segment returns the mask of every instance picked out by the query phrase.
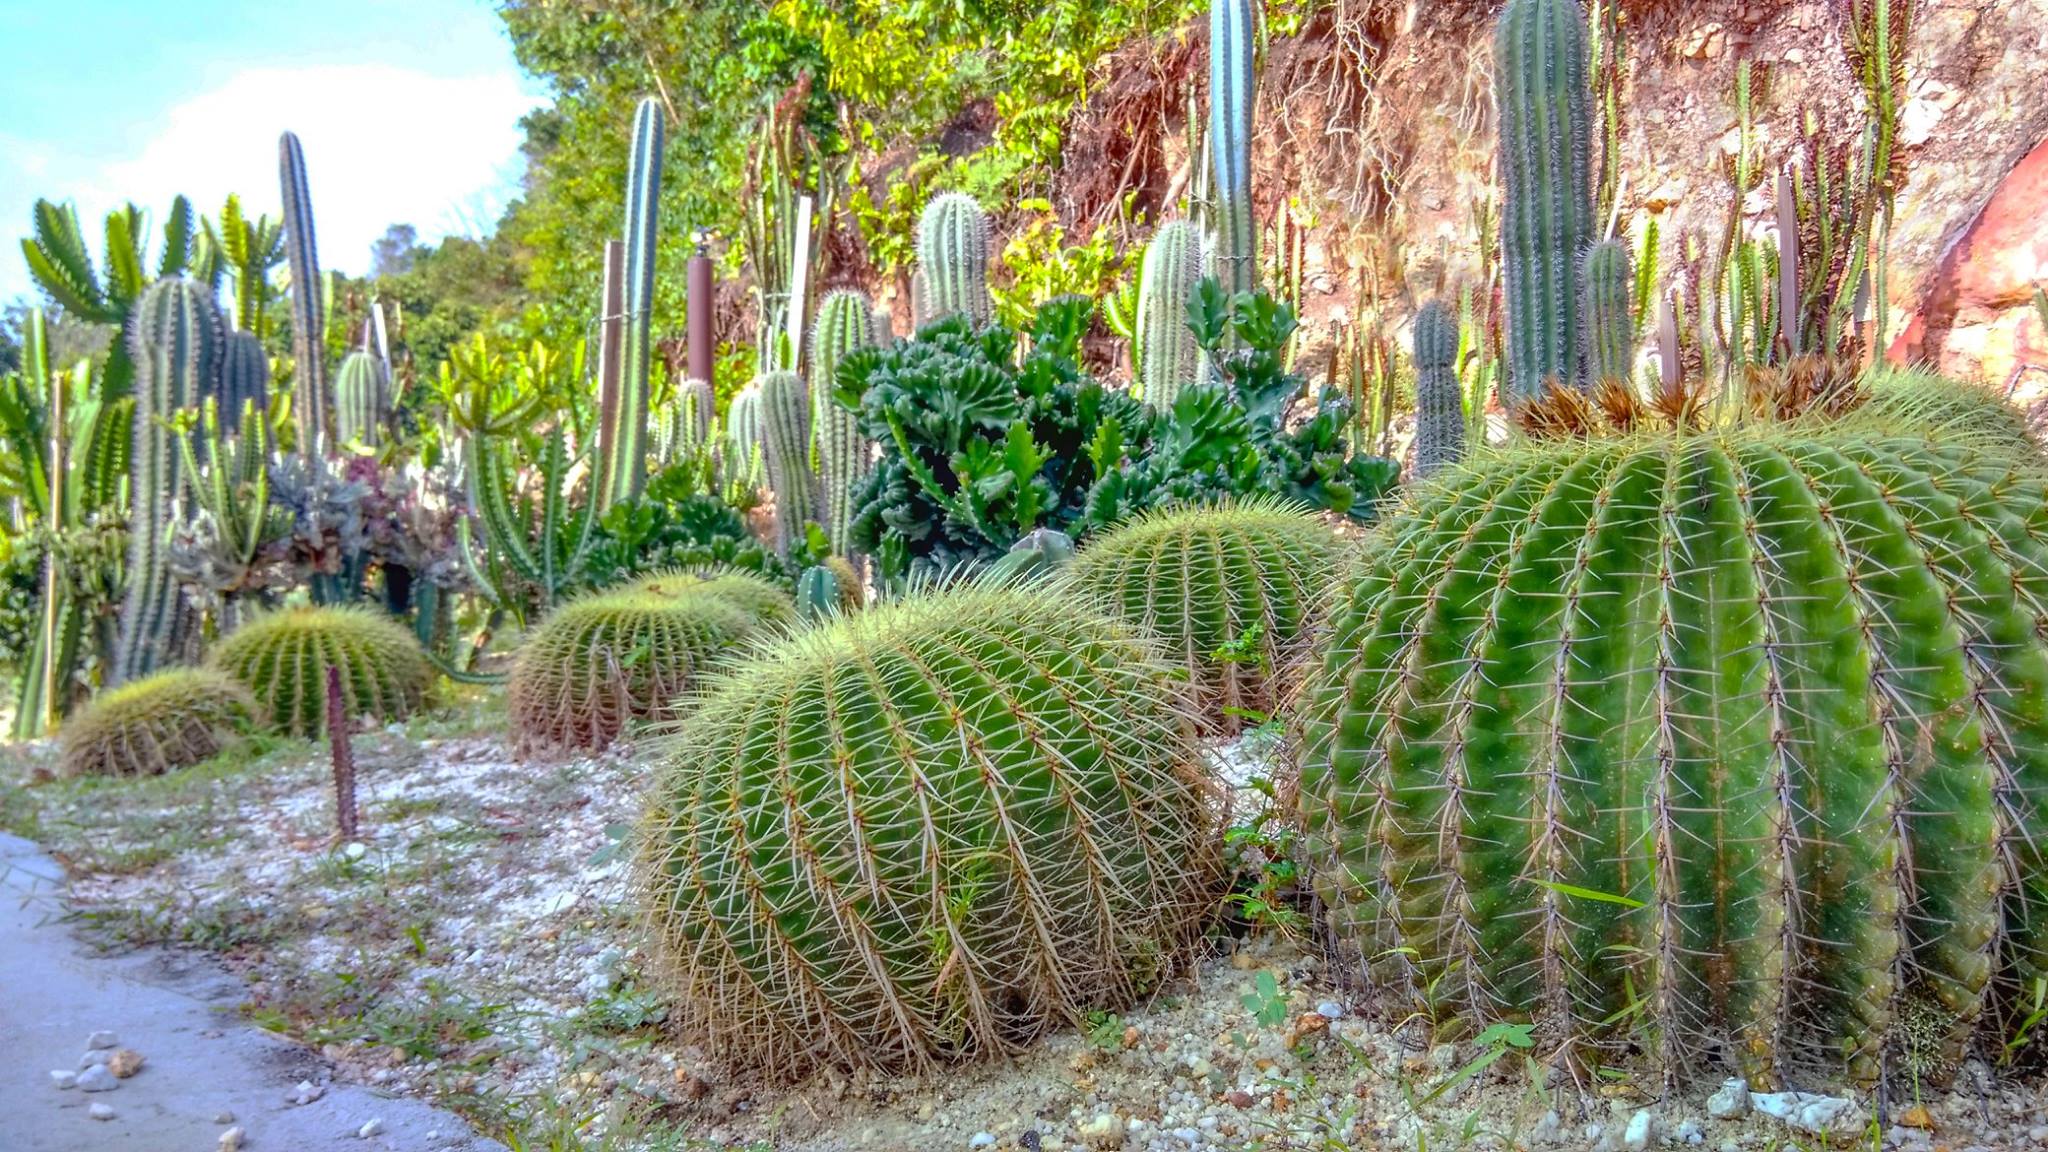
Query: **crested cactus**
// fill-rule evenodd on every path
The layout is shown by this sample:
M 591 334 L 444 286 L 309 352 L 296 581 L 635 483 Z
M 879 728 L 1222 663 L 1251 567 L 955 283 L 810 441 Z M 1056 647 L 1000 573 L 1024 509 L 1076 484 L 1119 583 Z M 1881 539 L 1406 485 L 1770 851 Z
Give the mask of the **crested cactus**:
M 665 144 L 665 120 L 661 100 L 650 96 L 640 102 L 635 117 L 628 175 L 624 225 L 623 333 L 619 371 L 607 374 L 607 382 L 616 385 L 617 395 L 605 398 L 598 438 L 595 500 L 600 512 L 621 501 L 635 499 L 644 487 L 648 438 L 649 385 L 660 194 Z
M 1414 325 L 1417 413 L 1413 474 L 1416 479 L 1424 479 L 1445 465 L 1463 458 L 1466 426 L 1462 387 L 1456 368 L 1460 339 L 1458 316 L 1439 301 L 1431 301 L 1418 312 Z
M 104 691 L 64 726 L 59 743 L 59 771 L 66 777 L 132 777 L 156 775 L 207 761 L 255 723 L 258 705 L 247 689 L 232 678 L 212 670 L 173 667 Z
M 1504 399 L 1519 403 L 1539 396 L 1549 381 L 1582 385 L 1583 299 L 1577 283 L 1581 256 L 1593 244 L 1597 229 L 1592 178 L 1592 116 L 1587 27 L 1579 0 L 1508 0 L 1496 26 L 1496 101 L 1499 112 L 1499 167 L 1502 179 L 1502 257 L 1506 273 L 1507 359 Z
M 565 602 L 520 646 L 507 687 L 507 704 L 520 747 L 530 752 L 593 751 L 608 747 L 634 724 L 672 720 L 718 656 L 753 629 L 753 618 L 730 601 L 698 590 L 667 591 L 639 586 L 626 590 L 601 592 Z
M 354 607 L 294 607 L 254 617 L 218 643 L 209 664 L 240 682 L 255 695 L 261 711 L 281 732 L 313 739 L 326 731 L 326 667 L 340 668 L 344 694 L 351 717 L 367 714 L 381 722 L 406 719 L 421 703 L 432 674 L 424 651 L 408 628 L 380 612 Z
M 355 351 L 344 358 L 335 376 L 335 438 L 337 446 L 357 446 L 373 449 L 379 447 L 390 406 L 389 384 L 383 363 L 376 355 L 364 351 Z
M 317 456 L 332 450 L 332 402 L 324 361 L 326 307 L 316 248 L 313 215 L 302 148 L 296 135 L 287 131 L 280 139 L 280 169 L 283 210 L 283 225 L 289 268 L 293 335 L 293 412 L 298 435 L 297 452 Z
M 188 484 L 173 424 L 179 412 L 197 407 L 218 383 L 224 328 L 212 295 L 203 285 L 180 276 L 158 281 L 140 296 L 128 325 L 129 352 L 135 368 L 135 408 L 132 429 L 129 541 L 126 594 L 121 609 L 114 681 L 118 683 L 146 675 L 166 660 L 185 613 L 163 553 L 177 518 L 183 512 Z
M 1251 196 L 1251 145 L 1257 82 L 1255 73 L 1257 32 L 1252 0 L 1214 0 L 1210 7 L 1209 84 L 1209 148 L 1214 170 L 1213 192 L 1217 241 L 1217 278 L 1230 293 L 1256 291 L 1258 283 L 1256 228 Z
M 917 236 L 919 292 L 917 320 L 920 326 L 954 315 L 964 315 L 977 327 L 988 323 L 994 314 L 988 279 L 991 241 L 987 215 L 973 196 L 951 191 L 932 197 L 923 211 Z
M 1974 1030 L 2010 1035 L 2012 1002 L 1993 989 L 2034 986 L 2048 968 L 2048 841 L 2048 486 L 2037 465 L 1990 440 L 1930 439 L 1925 427 L 1850 419 L 1518 445 L 1467 461 L 1462 484 L 1418 489 L 1340 598 L 1301 707 L 1303 830 L 1333 931 L 1383 988 L 1421 992 L 1483 1020 L 1533 1018 L 1569 1048 L 1632 1035 L 1673 1075 L 1730 1052 L 1761 1082 L 1821 1065 L 1872 1081 L 1901 1040 L 1902 1007 L 1931 999 L 1947 1021 L 1938 1046 L 1954 1054 Z
M 1593 246 L 1584 257 L 1582 275 L 1584 298 L 1582 317 L 1586 341 L 1585 362 L 1588 381 L 1596 388 L 1612 380 L 1631 388 L 1638 331 L 1631 305 L 1636 288 L 1629 246 L 1621 240 L 1607 240 Z
M 1202 237 L 1192 223 L 1177 221 L 1162 225 L 1146 248 L 1140 275 L 1135 334 L 1136 397 L 1158 410 L 1170 410 L 1181 389 L 1197 382 L 1202 376 L 1202 351 L 1188 320 L 1188 301 L 1202 275 Z
M 837 291 L 827 294 L 820 303 L 811 343 L 810 392 L 827 536 L 835 552 L 848 552 L 852 523 L 858 511 L 857 494 L 872 467 L 870 444 L 858 432 L 858 416 L 835 402 L 833 396 L 838 365 L 847 354 L 875 344 L 873 307 L 867 295 L 856 291 Z
M 259 338 L 247 331 L 237 331 L 226 334 L 217 398 L 230 433 L 238 432 L 243 411 L 252 402 L 259 414 L 267 413 L 270 401 L 270 376 L 268 358 Z
M 964 586 L 828 621 L 779 641 L 719 678 L 679 727 L 652 794 L 640 872 L 660 960 L 688 1029 L 733 1063 L 796 1076 L 822 1063 L 913 1068 L 1019 1048 L 1047 1027 L 1140 995 L 1185 958 L 1214 893 L 1216 846 L 1180 681 L 1147 640 L 1129 626 L 1080 608 L 1055 589 Z
M 792 372 L 773 372 L 758 378 L 761 444 L 770 487 L 774 497 L 778 537 L 778 550 L 786 559 L 804 538 L 806 524 L 816 519 L 816 478 L 809 464 L 809 403 L 804 379 Z
M 627 590 L 667 596 L 699 595 L 722 600 L 741 610 L 755 627 L 774 627 L 788 624 L 796 619 L 795 608 L 787 591 L 776 582 L 756 573 L 733 568 L 712 566 L 698 569 L 670 569 L 647 574 L 625 586 Z
M 1193 684 L 1205 726 L 1234 732 L 1247 714 L 1273 710 L 1278 685 L 1303 654 L 1323 588 L 1342 558 L 1341 542 L 1329 525 L 1311 511 L 1278 501 L 1254 500 L 1208 507 L 1181 508 L 1146 514 L 1089 542 L 1065 569 L 1065 580 L 1106 609 L 1159 637 Z

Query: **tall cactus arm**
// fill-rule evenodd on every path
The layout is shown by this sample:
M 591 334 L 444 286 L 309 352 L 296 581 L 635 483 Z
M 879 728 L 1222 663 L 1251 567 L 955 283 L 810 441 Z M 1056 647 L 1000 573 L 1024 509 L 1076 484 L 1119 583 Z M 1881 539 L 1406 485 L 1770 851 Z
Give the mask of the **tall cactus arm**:
M 1252 291 L 1257 288 L 1256 228 L 1251 199 L 1251 138 L 1256 97 L 1256 26 L 1252 0 L 1213 0 L 1210 10 L 1209 94 L 1209 142 L 1214 169 L 1215 220 L 1218 243 L 1219 278 L 1232 293 Z

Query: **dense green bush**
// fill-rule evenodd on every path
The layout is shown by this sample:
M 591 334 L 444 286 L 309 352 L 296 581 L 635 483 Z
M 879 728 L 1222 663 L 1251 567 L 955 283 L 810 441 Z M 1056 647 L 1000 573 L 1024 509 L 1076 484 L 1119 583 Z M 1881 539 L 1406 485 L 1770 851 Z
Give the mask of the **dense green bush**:
M 749 535 L 742 513 L 701 482 L 701 469 L 687 464 L 667 469 L 649 479 L 641 497 L 614 505 L 595 526 L 582 573 L 589 587 L 603 588 L 621 584 L 638 575 L 670 569 L 719 565 L 764 574 L 781 581 L 792 576 L 777 554 Z

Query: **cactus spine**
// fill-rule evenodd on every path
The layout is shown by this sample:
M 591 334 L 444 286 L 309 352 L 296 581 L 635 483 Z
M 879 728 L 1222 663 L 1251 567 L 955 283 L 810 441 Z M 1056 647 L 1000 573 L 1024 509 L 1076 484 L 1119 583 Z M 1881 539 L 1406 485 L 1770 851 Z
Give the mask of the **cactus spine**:
M 1256 94 L 1255 54 L 1257 33 L 1252 0 L 1214 0 L 1210 9 L 1209 94 L 1209 146 L 1214 169 L 1215 222 L 1218 239 L 1219 281 L 1232 293 L 1255 291 L 1257 287 L 1256 230 L 1251 197 L 1251 142 Z
M 1583 271 L 1584 307 L 1583 313 L 1586 338 L 1586 368 L 1591 385 L 1597 386 L 1615 380 L 1628 387 L 1632 380 L 1638 328 L 1631 308 L 1635 287 L 1630 249 L 1624 241 L 1608 240 L 1596 245 L 1585 254 Z
M 801 377 L 792 372 L 774 372 L 758 378 L 761 446 L 777 513 L 778 549 L 786 559 L 804 537 L 806 523 L 816 519 L 815 478 L 809 465 L 810 415 L 806 385 Z
M 601 406 L 605 418 L 598 437 L 597 503 L 600 513 L 619 501 L 637 498 L 644 484 L 652 345 L 651 330 L 657 251 L 657 232 L 665 142 L 665 124 L 661 101 L 652 97 L 642 99 L 635 117 L 625 206 L 624 327 L 619 371 L 606 375 L 606 384 L 616 383 L 617 395 Z
M 1587 30 L 1579 0 L 1508 0 L 1496 27 L 1497 104 L 1499 109 L 1499 166 L 1503 182 L 1502 251 L 1506 275 L 1508 399 L 1521 402 L 1539 395 L 1549 381 L 1583 386 L 1582 294 L 1576 284 L 1581 256 L 1593 243 L 1597 225 L 1592 188 L 1592 123 Z
M 1181 389 L 1200 380 L 1202 351 L 1188 322 L 1187 303 L 1201 277 L 1202 242 L 1199 230 L 1191 223 L 1176 220 L 1161 227 L 1146 249 L 1140 276 L 1136 326 L 1137 398 L 1162 411 L 1171 408 Z
M 847 553 L 852 523 L 856 514 L 855 497 L 871 467 L 869 443 L 859 435 L 857 415 L 837 403 L 833 396 L 838 365 L 847 354 L 875 344 L 872 305 L 867 295 L 856 291 L 838 291 L 828 294 L 820 303 L 811 343 L 810 391 L 813 420 L 818 442 L 819 480 L 825 505 L 825 528 L 834 552 Z
M 1424 479 L 1442 467 L 1460 460 L 1464 454 L 1465 418 L 1461 383 L 1456 369 L 1460 337 L 1458 316 L 1440 301 L 1432 300 L 1421 309 L 1415 320 L 1414 332 L 1417 408 L 1417 421 L 1413 473 L 1416 480 Z
M 176 277 L 159 281 L 143 293 L 129 322 L 130 354 L 135 366 L 135 406 L 131 457 L 131 510 L 126 594 L 121 611 L 114 680 L 120 683 L 147 675 L 166 659 L 182 612 L 163 550 L 182 505 L 187 483 L 172 421 L 180 411 L 198 406 L 218 379 L 223 341 L 222 320 L 209 290 L 192 280 Z
M 326 317 L 305 162 L 297 135 L 286 131 L 280 139 L 280 170 L 283 206 L 283 222 L 290 276 L 293 331 L 293 402 L 299 454 L 318 455 L 331 449 L 331 399 L 324 368 L 324 326 Z
M 268 412 L 270 381 L 268 358 L 258 337 L 246 330 L 227 333 L 224 349 L 218 393 L 219 406 L 231 434 L 238 431 L 245 406 L 253 404 L 259 416 Z
M 977 327 L 991 320 L 993 309 L 988 281 L 990 232 L 986 214 L 974 196 L 950 191 L 933 197 L 927 204 L 920 221 L 917 246 L 919 270 L 918 324 L 923 325 L 957 313 L 967 316 Z
M 335 407 L 336 443 L 341 446 L 357 445 L 374 450 L 379 446 L 389 407 L 389 386 L 383 363 L 372 353 L 357 350 L 344 358 L 335 378 Z

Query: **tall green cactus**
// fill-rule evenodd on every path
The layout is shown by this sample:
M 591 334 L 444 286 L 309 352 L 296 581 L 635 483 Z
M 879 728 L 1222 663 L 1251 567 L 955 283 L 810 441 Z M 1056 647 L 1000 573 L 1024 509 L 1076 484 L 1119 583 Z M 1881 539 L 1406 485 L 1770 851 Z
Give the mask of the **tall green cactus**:
M 1610 239 L 1593 246 L 1584 256 L 1582 275 L 1586 370 L 1590 382 L 1596 386 L 1611 380 L 1628 386 L 1632 381 L 1638 331 L 1631 304 L 1636 288 L 1629 246 L 1624 240 Z
M 825 507 L 825 530 L 835 553 L 848 553 L 852 522 L 857 514 L 856 495 L 872 467 L 870 444 L 858 432 L 858 417 L 832 399 L 839 362 L 848 354 L 875 343 L 873 306 L 866 294 L 856 291 L 837 291 L 827 294 L 820 303 L 811 342 L 810 393 L 818 448 L 819 480 Z
M 921 326 L 952 315 L 964 315 L 978 327 L 989 322 L 994 312 L 988 281 L 991 238 L 986 214 L 974 196 L 951 191 L 930 198 L 922 215 L 917 240 L 919 289 L 917 322 Z
M 280 139 L 280 170 L 283 206 L 283 225 L 289 267 L 293 331 L 293 412 L 298 435 L 297 452 L 317 456 L 332 449 L 332 402 L 324 361 L 326 315 L 306 170 L 301 144 L 295 134 L 286 131 Z
M 1578 286 L 1579 262 L 1597 234 L 1592 171 L 1592 116 L 1587 29 L 1579 0 L 1508 0 L 1497 23 L 1495 65 L 1499 131 L 1499 166 L 1503 183 L 1502 256 L 1506 274 L 1507 352 L 1506 400 L 1523 402 L 1540 394 L 1549 381 L 1583 386 L 1582 295 Z
M 1764 1082 L 1803 1067 L 1840 1067 L 1871 1081 L 1911 1016 L 1941 1021 L 1931 1047 L 1953 1053 L 1979 1029 L 1996 1044 L 2015 1024 L 2012 999 L 1988 994 L 2048 978 L 2048 671 L 2048 484 L 2036 464 L 1991 441 L 1933 440 L 1927 426 L 1857 417 L 1835 423 L 1749 424 L 1728 431 L 1525 444 L 1468 461 L 1464 484 L 1418 489 L 1342 597 L 1302 707 L 1304 833 L 1335 933 L 1367 960 L 1370 976 L 1485 1019 L 1536 1019 L 1567 1044 L 1598 1044 L 1629 1033 L 1675 1071 L 1729 1052 Z
M 482 519 L 491 564 L 481 563 L 475 555 L 468 555 L 470 573 L 490 598 L 503 606 L 517 602 L 512 589 L 504 587 L 504 575 L 526 583 L 543 608 L 554 604 L 580 580 L 597 517 L 593 500 L 571 500 L 572 474 L 585 455 L 571 452 L 564 430 L 557 425 L 546 434 L 536 466 L 539 482 L 538 507 L 517 495 L 518 468 L 494 436 L 480 431 L 465 438 L 466 474 L 471 505 Z
M 240 621 L 242 583 L 249 574 L 264 543 L 283 529 L 279 521 L 290 515 L 270 504 L 268 423 L 255 401 L 244 401 L 244 411 L 234 425 L 226 425 L 220 417 L 218 402 L 209 396 L 197 412 L 188 411 L 181 416 L 177 446 L 196 512 L 211 522 L 218 562 L 233 585 L 224 591 L 221 622 L 224 632 Z M 203 462 L 194 447 L 195 438 L 206 453 Z M 181 433 L 196 424 L 196 436 Z
M 1209 85 L 1209 146 L 1214 169 L 1214 221 L 1218 237 L 1217 251 L 1218 279 L 1232 293 L 1255 291 L 1258 284 L 1256 241 L 1258 233 L 1251 200 L 1251 145 L 1256 94 L 1256 63 L 1257 31 L 1252 0 L 1214 0 L 1210 8 Z
M 269 404 L 270 378 L 268 358 L 260 339 L 248 330 L 227 333 L 224 347 L 218 391 L 219 405 L 231 433 L 239 430 L 239 423 L 247 406 L 253 404 L 259 416 L 266 412 Z
M 672 435 L 676 455 L 685 456 L 702 451 L 709 444 L 715 410 L 715 392 L 709 379 L 685 379 L 678 387 L 673 412 L 674 424 Z
M 651 97 L 641 100 L 634 121 L 625 206 L 624 326 L 620 370 L 606 378 L 615 382 L 619 393 L 600 406 L 604 419 L 598 433 L 596 501 L 600 513 L 617 503 L 638 497 L 644 485 L 648 436 L 649 378 L 653 348 L 651 333 L 661 185 L 665 144 L 665 120 L 661 100 Z
M 135 366 L 135 383 L 127 591 L 121 611 L 114 678 L 117 683 L 147 675 L 166 659 L 182 614 L 175 585 L 162 553 L 188 486 L 174 425 L 178 412 L 198 406 L 218 380 L 224 337 L 223 323 L 211 293 L 204 286 L 180 276 L 158 281 L 142 294 L 129 321 L 130 356 Z
M 733 396 L 728 408 L 722 446 L 724 479 L 728 485 L 748 491 L 758 489 L 764 481 L 760 386 L 757 380 Z
M 761 446 L 777 513 L 778 549 L 786 559 L 804 538 L 806 524 L 817 519 L 816 480 L 809 463 L 810 415 L 807 389 L 802 378 L 791 372 L 768 373 L 756 381 L 759 392 Z
M 345 356 L 335 377 L 335 434 L 338 447 L 358 446 L 374 449 L 380 445 L 390 406 L 389 383 L 383 363 L 376 355 L 365 351 L 354 351 Z
M 1444 465 L 1453 464 L 1464 456 L 1466 422 L 1457 362 L 1461 335 L 1458 315 L 1438 300 L 1429 301 L 1418 313 L 1414 323 L 1417 419 L 1413 472 L 1415 480 L 1425 479 Z
M 1140 275 L 1135 331 L 1136 397 L 1162 411 L 1170 409 L 1182 388 L 1197 382 L 1202 376 L 1202 351 L 1188 320 L 1188 301 L 1202 275 L 1202 238 L 1198 227 L 1184 220 L 1163 224 L 1146 248 Z

